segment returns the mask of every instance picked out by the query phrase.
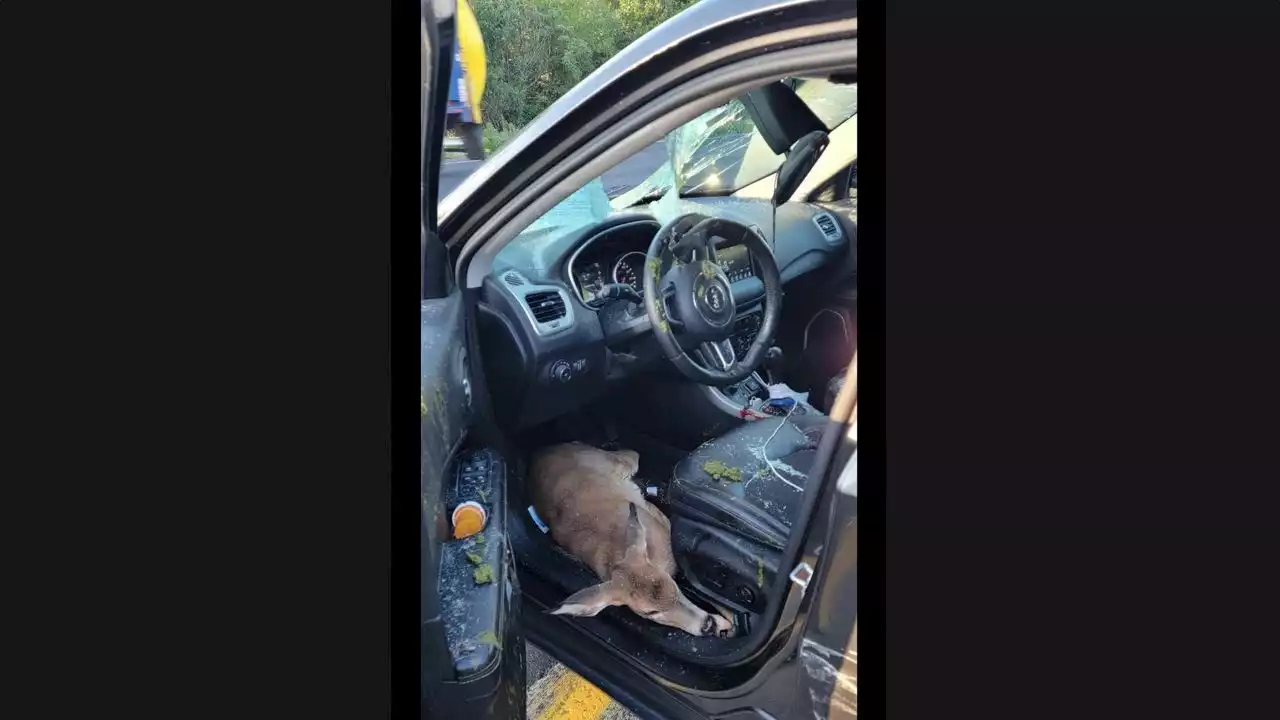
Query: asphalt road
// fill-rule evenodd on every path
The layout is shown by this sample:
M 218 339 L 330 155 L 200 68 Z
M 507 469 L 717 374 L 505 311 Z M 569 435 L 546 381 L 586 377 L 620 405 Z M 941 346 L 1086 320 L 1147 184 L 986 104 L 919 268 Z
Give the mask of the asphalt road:
M 526 643 L 526 661 L 527 683 L 530 687 L 544 677 L 554 666 L 558 664 L 555 660 L 532 644 Z
M 637 153 L 603 174 L 602 181 L 608 194 L 614 195 L 638 184 L 651 174 L 666 160 L 666 144 L 660 141 Z M 480 167 L 484 161 L 478 160 L 453 159 L 447 157 L 441 166 L 440 178 L 441 198 L 451 192 L 467 177 Z
M 527 716 L 529 720 L 639 720 L 635 715 L 543 652 L 533 645 L 526 643 L 527 701 Z

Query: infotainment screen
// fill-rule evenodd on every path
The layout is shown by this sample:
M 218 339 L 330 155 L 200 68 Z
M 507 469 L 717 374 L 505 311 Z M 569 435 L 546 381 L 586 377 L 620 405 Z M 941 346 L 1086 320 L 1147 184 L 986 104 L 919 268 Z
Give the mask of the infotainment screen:
M 745 245 L 737 245 L 726 248 L 717 248 L 717 255 L 719 263 L 731 282 L 733 282 L 754 276 L 748 249 Z

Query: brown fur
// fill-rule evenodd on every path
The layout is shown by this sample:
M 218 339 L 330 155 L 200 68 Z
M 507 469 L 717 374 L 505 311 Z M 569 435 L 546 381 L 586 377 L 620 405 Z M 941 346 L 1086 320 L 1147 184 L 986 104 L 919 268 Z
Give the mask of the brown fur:
M 638 469 L 639 455 L 633 450 L 606 451 L 579 443 L 568 443 L 543 449 L 535 456 L 532 466 L 533 504 L 557 543 L 587 564 L 604 582 L 574 594 L 553 612 L 558 614 L 593 615 L 609 605 L 625 605 L 647 618 L 696 634 L 727 634 L 733 625 L 724 618 L 709 615 L 686 599 L 671 577 L 677 568 L 671 551 L 670 522 L 657 508 L 647 502 L 631 478 Z

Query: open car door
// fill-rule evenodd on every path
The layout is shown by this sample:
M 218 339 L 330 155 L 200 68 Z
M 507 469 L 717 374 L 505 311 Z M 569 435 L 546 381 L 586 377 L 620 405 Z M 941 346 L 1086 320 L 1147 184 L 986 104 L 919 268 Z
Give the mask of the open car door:
M 431 716 L 525 717 L 524 637 L 643 719 L 849 717 L 856 711 L 856 436 L 848 431 L 856 382 L 846 382 L 822 423 L 790 435 L 809 461 L 801 488 L 782 477 L 773 435 L 719 445 L 761 454 L 749 489 L 742 469 L 714 487 L 713 463 L 691 462 L 708 492 L 693 499 L 743 498 L 742 502 L 679 505 L 655 485 L 657 504 L 670 509 L 672 546 L 684 592 L 733 613 L 736 636 L 696 636 L 650 622 L 625 608 L 607 607 L 588 617 L 552 613 L 568 596 L 600 581 L 585 565 L 556 549 L 530 507 L 527 459 L 554 434 L 550 422 L 586 404 L 629 361 L 607 355 L 606 323 L 585 302 L 566 270 L 594 231 L 644 220 L 657 229 L 692 208 L 739 218 L 768 242 L 755 257 L 774 261 L 770 282 L 780 285 L 787 265 L 797 278 L 816 269 L 802 261 L 852 251 L 853 234 L 825 228 L 804 200 L 787 200 L 816 160 L 823 135 L 784 77 L 818 77 L 836 84 L 856 83 L 856 4 L 841 0 L 702 0 L 637 40 L 550 106 L 445 199 L 437 228 L 436 205 L 445 90 L 452 59 L 453 18 L 437 17 L 453 0 L 424 5 L 424 155 L 422 355 L 424 711 Z M 701 117 L 734 100 L 744 104 L 752 127 L 761 129 L 759 152 L 782 159 L 773 191 L 763 198 L 711 197 L 680 193 L 698 151 L 671 132 L 690 123 L 719 138 Z M 596 205 L 572 200 L 574 190 L 593 182 L 604 195 L 602 174 L 662 140 L 674 180 L 643 217 L 635 207 L 599 209 L 608 217 L 577 231 L 567 223 L 533 227 L 562 201 L 588 215 Z M 467 500 L 481 503 L 489 513 L 483 539 L 451 540 L 450 512 Z M 508 265 L 498 254 L 528 228 L 545 240 Z M 781 289 L 761 282 L 754 300 L 781 305 Z M 499 423 L 488 400 L 485 369 L 504 405 Z M 734 160 L 729 158 L 706 176 L 716 186 Z M 485 338 L 487 364 L 479 362 L 479 329 L 493 329 Z M 656 408 L 669 417 L 679 412 L 655 395 Z M 646 318 L 653 339 L 668 326 Z M 648 478 L 672 488 L 674 472 Z M 643 241 L 654 255 L 661 245 L 653 234 Z
M 437 235 L 436 209 L 448 87 L 456 37 L 454 0 L 421 0 L 422 69 L 421 162 L 421 466 L 421 715 L 425 717 L 521 718 L 525 716 L 524 640 L 519 620 L 520 596 L 505 527 L 506 462 L 498 450 L 477 439 L 475 407 L 472 402 L 473 376 L 468 350 L 468 306 L 461 289 L 454 284 L 446 250 Z M 464 538 L 454 538 L 453 510 L 464 503 L 476 503 L 486 514 L 481 530 Z

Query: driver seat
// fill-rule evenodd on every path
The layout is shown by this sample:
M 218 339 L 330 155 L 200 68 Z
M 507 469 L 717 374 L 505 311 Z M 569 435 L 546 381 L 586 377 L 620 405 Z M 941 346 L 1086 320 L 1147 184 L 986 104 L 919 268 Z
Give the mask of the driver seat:
M 827 421 L 826 415 L 812 412 L 785 418 L 771 418 L 748 422 L 700 446 L 676 465 L 667 492 L 667 503 L 672 514 L 715 527 L 739 536 L 780 550 L 784 548 L 801 506 L 819 439 Z
M 718 606 L 732 609 L 752 623 L 768 608 L 766 590 L 789 571 L 781 567 L 784 550 L 810 484 L 809 472 L 815 462 L 817 443 L 827 423 L 827 416 L 813 411 L 805 414 L 746 422 L 720 437 L 704 443 L 676 465 L 666 493 L 665 509 L 671 521 L 673 555 L 686 582 Z

